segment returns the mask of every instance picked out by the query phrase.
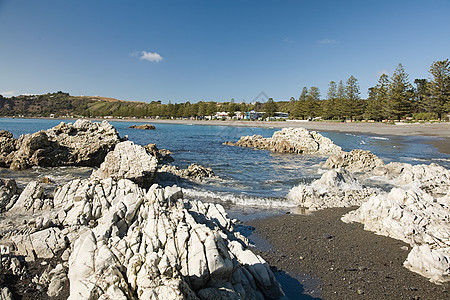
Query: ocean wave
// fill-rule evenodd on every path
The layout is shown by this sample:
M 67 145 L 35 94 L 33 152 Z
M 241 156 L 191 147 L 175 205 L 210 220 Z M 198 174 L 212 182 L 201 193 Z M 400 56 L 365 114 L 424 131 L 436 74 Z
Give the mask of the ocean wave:
M 239 195 L 228 193 L 219 192 L 215 192 L 204 190 L 188 188 L 183 188 L 183 193 L 186 198 L 194 200 L 203 200 L 211 202 L 226 202 L 231 203 L 237 205 L 247 206 L 266 207 L 297 207 L 297 202 L 283 198 L 259 197 L 244 195 Z
M 371 137 L 372 139 L 381 140 L 389 140 L 389 138 L 383 137 Z

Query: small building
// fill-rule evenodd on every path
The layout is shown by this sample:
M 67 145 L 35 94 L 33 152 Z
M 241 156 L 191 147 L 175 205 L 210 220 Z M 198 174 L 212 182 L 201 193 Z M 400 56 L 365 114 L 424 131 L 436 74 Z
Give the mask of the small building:
M 262 112 L 257 112 L 253 110 L 251 111 L 245 112 L 244 116 L 244 120 L 257 120 L 262 119 L 264 113 Z

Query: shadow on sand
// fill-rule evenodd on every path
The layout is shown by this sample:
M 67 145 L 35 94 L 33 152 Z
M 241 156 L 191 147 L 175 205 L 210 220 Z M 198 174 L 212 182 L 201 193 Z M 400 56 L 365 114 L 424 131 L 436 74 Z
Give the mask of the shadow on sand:
M 283 271 L 280 271 L 273 267 L 271 268 L 277 280 L 280 284 L 286 296 L 287 297 L 281 298 L 284 300 L 313 300 L 313 299 L 317 300 L 322 299 L 320 296 L 320 292 L 318 288 L 319 281 L 318 280 L 306 275 L 295 276 L 295 278 Z M 299 280 L 307 281 L 311 285 L 312 289 L 306 290 L 305 286 Z

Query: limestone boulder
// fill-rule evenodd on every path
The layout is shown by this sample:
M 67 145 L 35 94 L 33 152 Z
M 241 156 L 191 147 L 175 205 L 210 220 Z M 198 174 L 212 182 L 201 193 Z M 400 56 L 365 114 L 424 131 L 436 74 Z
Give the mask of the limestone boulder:
M 144 124 L 140 125 L 133 125 L 128 128 L 135 129 L 148 130 L 152 130 L 156 129 L 154 125 L 150 124 Z
M 173 162 L 174 160 L 171 155 L 172 154 L 169 150 L 163 149 L 158 149 L 156 145 L 151 143 L 143 147 L 151 154 L 151 155 L 157 158 L 159 164 L 168 163 Z
M 122 140 L 117 131 L 113 126 L 106 121 L 100 122 L 92 122 L 88 120 L 79 119 L 74 123 L 62 123 L 46 131 L 47 134 L 50 140 L 54 141 L 62 148 L 68 149 L 70 156 L 66 164 L 68 165 L 89 166 L 99 166 L 104 160 L 107 153 L 113 150 L 116 144 L 118 144 Z
M 184 169 L 180 169 L 175 166 L 171 165 L 162 165 L 158 170 L 158 178 L 161 180 L 169 180 L 176 181 L 180 179 L 184 179 L 197 181 L 201 181 L 205 180 L 209 178 L 214 178 L 216 177 L 213 170 L 210 168 L 206 167 L 196 164 L 191 164 L 188 168 Z
M 51 199 L 47 198 L 44 192 L 44 188 L 42 184 L 38 181 L 33 181 L 28 184 L 20 195 L 14 205 L 11 209 L 11 212 L 22 211 L 29 211 L 33 212 L 39 210 L 47 208 L 52 208 L 53 204 Z
M 106 157 L 104 162 L 100 166 L 100 168 L 92 173 L 92 177 L 101 179 L 112 178 L 115 180 L 124 179 L 128 179 L 144 187 L 149 187 L 153 182 L 157 167 L 157 161 L 156 157 L 149 154 L 144 147 L 137 145 L 130 141 L 127 141 L 117 144 L 113 151 L 109 152 Z
M 359 182 L 353 175 L 344 168 L 340 168 L 328 171 L 322 175 L 320 179 L 314 181 L 310 184 L 301 184 L 291 189 L 287 196 L 288 199 L 297 202 L 300 206 L 309 208 L 311 210 L 316 210 L 333 207 L 344 207 L 359 206 L 371 196 L 378 193 L 378 190 L 373 188 L 363 186 Z
M 154 185 L 146 192 L 130 181 L 124 180 L 137 187 L 134 191 L 115 198 L 96 221 L 97 225 L 84 232 L 76 241 L 69 259 L 70 299 L 84 299 L 94 296 L 103 299 L 128 299 L 136 295 L 140 299 L 207 299 L 208 295 L 221 295 L 225 299 L 277 299 L 283 297 L 283 293 L 268 266 L 263 259 L 250 251 L 246 240 L 240 234 L 233 231 L 233 225 L 220 205 L 184 200 L 182 190 L 175 186 L 164 188 Z M 93 194 L 86 194 L 87 197 L 94 198 Z
M 329 139 L 314 131 L 309 132 L 309 131 L 303 128 L 283 128 L 282 130 L 275 132 L 271 138 L 264 138 L 260 135 L 246 136 L 241 137 L 236 143 L 230 142 L 223 143 L 227 145 L 246 147 L 269 150 L 275 152 L 286 153 L 309 154 L 317 154 L 321 155 L 338 153 L 342 151 L 340 147 L 335 144 Z
M 7 210 L 11 207 L 12 207 L 19 197 L 20 191 L 14 179 L 0 179 L 0 212 L 6 210 Z
M 99 166 L 103 161 L 107 153 L 113 149 L 115 145 L 121 141 L 121 139 L 116 129 L 107 122 L 97 123 L 86 120 L 77 120 L 74 124 L 70 123 L 62 123 L 54 127 L 47 130 L 21 136 L 17 139 L 13 138 L 11 134 L 3 133 L 0 137 L 0 167 L 8 167 L 15 170 L 22 170 L 34 166 L 49 167 L 75 165 L 73 166 Z
M 394 183 L 399 186 L 415 186 L 436 197 L 444 196 L 450 189 L 450 170 L 446 169 L 446 168 L 436 164 L 424 165 L 426 164 L 414 165 L 403 163 L 394 162 L 386 165 L 388 179 L 393 180 Z
M 370 172 L 375 175 L 381 175 L 386 173 L 385 166 L 384 162 L 378 157 L 369 151 L 357 149 L 355 149 L 350 152 L 344 152 L 344 151 L 334 154 L 328 158 L 326 162 L 322 164 L 322 167 L 329 169 L 342 168 L 342 167 L 346 168 L 349 172 Z
M 394 188 L 388 193 L 382 193 L 373 196 L 358 209 L 347 214 L 342 217 L 343 222 L 358 222 L 364 224 L 364 228 L 379 234 L 402 240 L 414 247 L 404 265 L 436 282 L 450 281 L 449 271 L 450 267 L 450 216 L 450 193 L 443 197 L 436 198 L 419 189 L 408 189 Z

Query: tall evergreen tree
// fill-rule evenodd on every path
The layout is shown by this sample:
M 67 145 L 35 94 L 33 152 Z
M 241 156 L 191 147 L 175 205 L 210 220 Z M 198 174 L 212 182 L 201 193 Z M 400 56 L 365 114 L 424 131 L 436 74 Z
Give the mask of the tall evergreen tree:
M 427 79 L 415 79 L 414 82 L 416 86 L 415 91 L 415 95 L 414 99 L 416 103 L 417 112 L 432 112 L 432 107 L 430 104 L 430 88 L 429 83 Z
M 395 117 L 399 119 L 409 112 L 411 95 L 411 89 L 412 87 L 408 79 L 408 74 L 406 73 L 402 64 L 399 64 L 396 69 L 392 76 L 390 83 L 390 89 L 388 106 L 391 117 Z
M 299 101 L 296 101 L 294 108 L 294 110 L 293 117 L 296 119 L 305 119 L 306 117 L 306 99 L 308 94 L 308 90 L 307 87 L 303 87 L 302 91 L 299 98 Z
M 307 96 L 306 101 L 306 115 L 310 117 L 316 117 L 321 115 L 320 106 L 319 99 L 320 101 L 320 91 L 318 87 L 311 87 Z
M 345 89 L 347 109 L 348 116 L 349 116 L 352 121 L 354 117 L 361 113 L 360 110 L 360 102 L 359 104 L 360 96 L 360 90 L 358 82 L 356 78 L 352 75 L 347 80 Z
M 335 109 L 336 115 L 338 120 L 342 119 L 343 117 L 346 113 L 346 105 L 345 101 L 346 97 L 345 88 L 342 80 L 340 80 L 340 81 L 337 88 L 336 102 Z
M 274 98 L 269 98 L 267 102 L 264 105 L 264 118 L 273 117 L 274 117 L 277 110 L 277 106 L 273 99 Z
M 430 81 L 430 90 L 431 106 L 434 112 L 438 114 L 439 118 L 443 117 L 445 113 L 450 111 L 450 63 L 448 59 L 445 60 L 433 62 L 430 69 L 430 73 L 432 77 Z
M 326 119 L 332 119 L 335 117 L 336 111 L 337 88 L 336 82 L 332 81 L 329 84 L 329 86 L 327 94 L 327 100 L 324 106 L 323 113 L 323 117 Z

